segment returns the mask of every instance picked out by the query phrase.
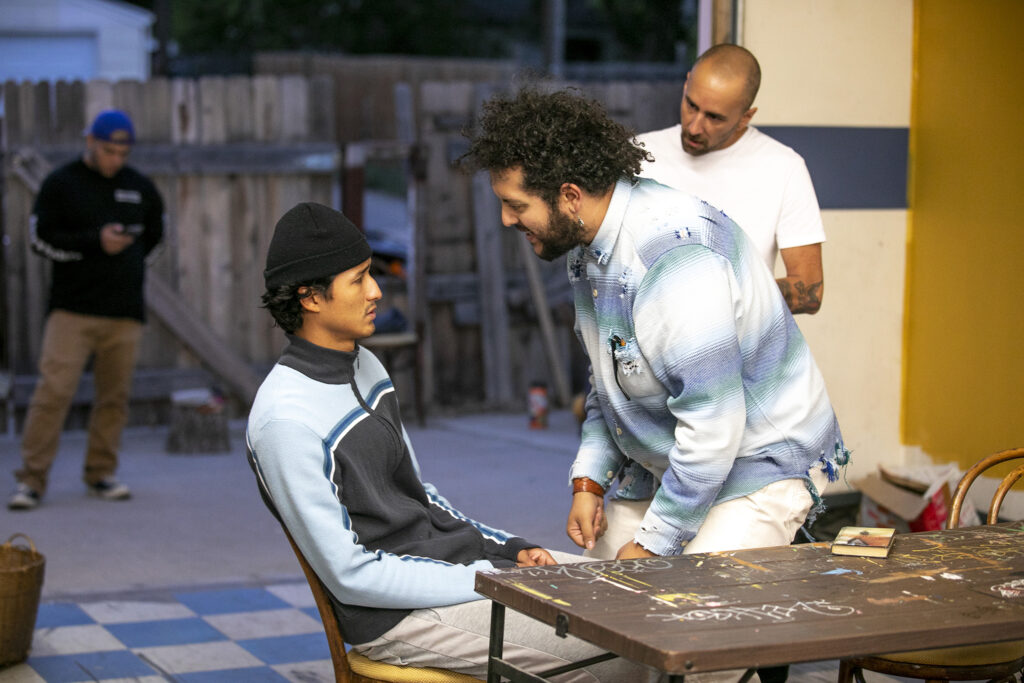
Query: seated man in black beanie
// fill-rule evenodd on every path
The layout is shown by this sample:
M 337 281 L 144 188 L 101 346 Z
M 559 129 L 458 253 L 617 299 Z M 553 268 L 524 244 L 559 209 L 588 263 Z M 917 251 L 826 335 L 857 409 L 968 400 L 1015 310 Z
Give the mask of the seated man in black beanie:
M 392 381 L 376 357 L 356 342 L 372 334 L 380 290 L 370 272 L 371 250 L 362 233 L 341 213 L 316 203 L 301 203 L 279 220 L 268 251 L 263 302 L 290 342 L 260 388 L 249 416 L 247 431 L 248 456 L 264 500 L 287 529 L 332 596 L 343 636 L 355 649 L 370 658 L 394 664 L 445 668 L 481 677 L 486 674 L 490 604 L 473 591 L 475 571 L 489 568 L 557 564 L 551 553 L 523 539 L 468 519 L 419 477 L 419 469 L 402 422 Z M 578 639 L 556 637 L 550 627 L 511 611 L 506 617 L 505 655 L 526 670 L 541 670 L 599 654 L 597 649 Z M 653 671 L 617 658 L 556 679 L 560 681 L 656 681 Z M 558 553 L 562 561 L 581 561 L 585 558 Z

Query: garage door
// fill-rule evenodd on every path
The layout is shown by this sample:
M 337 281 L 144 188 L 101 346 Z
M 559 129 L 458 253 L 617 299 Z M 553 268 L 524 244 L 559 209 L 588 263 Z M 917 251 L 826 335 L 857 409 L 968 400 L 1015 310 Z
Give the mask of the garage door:
M 0 80 L 87 80 L 97 77 L 97 39 L 95 35 L 82 34 L 70 35 L 13 35 L 0 33 Z

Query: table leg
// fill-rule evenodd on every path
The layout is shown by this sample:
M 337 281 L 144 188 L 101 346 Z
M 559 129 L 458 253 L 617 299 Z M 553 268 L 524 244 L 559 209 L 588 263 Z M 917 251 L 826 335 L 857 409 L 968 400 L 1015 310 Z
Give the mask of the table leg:
M 580 661 L 546 670 L 535 674 L 527 672 L 507 662 L 502 661 L 503 653 L 505 606 L 493 600 L 492 602 L 488 664 L 487 683 L 501 683 L 503 673 L 512 681 L 535 681 L 541 683 L 546 683 L 549 677 L 576 670 L 594 664 L 616 658 L 617 654 L 608 652 Z M 684 676 L 669 676 L 670 683 L 683 683 Z
M 500 675 L 495 669 L 493 662 L 502 658 L 503 654 L 503 640 L 504 628 L 505 606 L 495 601 L 492 601 L 492 607 L 489 650 L 487 683 L 500 683 Z

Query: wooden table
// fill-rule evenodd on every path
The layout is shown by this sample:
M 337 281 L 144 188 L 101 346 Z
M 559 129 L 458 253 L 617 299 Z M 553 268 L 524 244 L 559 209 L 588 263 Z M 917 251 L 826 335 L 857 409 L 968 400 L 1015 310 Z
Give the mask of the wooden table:
M 676 676 L 717 670 L 762 667 L 900 651 L 1013 640 L 1024 636 L 1024 521 L 944 531 L 898 534 L 888 559 L 831 555 L 828 543 L 623 561 L 599 561 L 572 565 L 498 570 L 477 573 L 475 590 L 493 601 L 489 682 L 500 681 L 499 674 L 521 682 L 543 680 L 519 670 L 501 659 L 505 605 L 552 626 L 561 634 L 572 634 L 610 652 Z

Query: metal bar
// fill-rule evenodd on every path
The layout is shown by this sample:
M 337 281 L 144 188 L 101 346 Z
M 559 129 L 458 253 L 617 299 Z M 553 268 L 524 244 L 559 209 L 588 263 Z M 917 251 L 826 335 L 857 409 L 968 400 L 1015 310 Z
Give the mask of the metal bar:
M 489 678 L 493 670 L 495 676 L 494 683 L 497 683 L 503 676 L 513 683 L 548 683 L 547 679 L 542 678 L 536 675 L 523 670 L 515 666 L 504 660 L 498 659 L 491 659 L 489 666 Z M 492 679 L 488 678 L 489 683 Z
M 488 668 L 488 674 L 487 679 L 488 683 L 500 683 L 500 676 L 497 670 L 497 665 L 500 661 L 503 654 L 503 644 L 504 626 L 505 606 L 495 601 L 492 601 L 490 637 Z
M 607 652 L 600 655 L 568 664 L 538 672 L 536 675 L 544 679 L 583 668 L 595 664 L 616 658 L 620 655 L 611 652 Z M 745 683 L 744 680 L 739 683 Z

